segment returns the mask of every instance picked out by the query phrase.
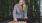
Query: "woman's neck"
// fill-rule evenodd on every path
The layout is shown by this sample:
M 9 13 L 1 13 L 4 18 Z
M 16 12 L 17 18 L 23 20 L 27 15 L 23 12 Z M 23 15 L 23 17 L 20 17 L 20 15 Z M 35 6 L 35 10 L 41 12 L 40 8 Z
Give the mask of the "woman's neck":
M 18 4 L 20 9 L 21 7 L 23 10 L 23 5 Z
M 22 6 L 18 4 L 18 8 L 19 7 L 22 12 L 23 10 L 23 6 Z

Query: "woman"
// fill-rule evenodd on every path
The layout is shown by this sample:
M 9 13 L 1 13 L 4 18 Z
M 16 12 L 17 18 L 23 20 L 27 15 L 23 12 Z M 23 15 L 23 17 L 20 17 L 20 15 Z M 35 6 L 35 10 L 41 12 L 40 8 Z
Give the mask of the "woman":
M 14 21 L 17 21 L 17 18 L 23 19 L 22 18 L 24 19 L 27 18 L 27 8 L 25 4 L 25 1 L 23 0 L 19 0 L 19 3 L 15 5 L 13 11 L 13 15 Z

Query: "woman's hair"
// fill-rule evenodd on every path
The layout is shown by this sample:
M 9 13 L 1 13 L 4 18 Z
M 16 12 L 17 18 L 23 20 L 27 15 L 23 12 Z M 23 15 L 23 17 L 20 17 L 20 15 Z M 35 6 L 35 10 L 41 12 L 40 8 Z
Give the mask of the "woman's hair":
M 27 7 L 25 1 L 26 0 L 23 0 L 23 4 L 24 2 L 23 6 L 23 10 L 25 10 Z

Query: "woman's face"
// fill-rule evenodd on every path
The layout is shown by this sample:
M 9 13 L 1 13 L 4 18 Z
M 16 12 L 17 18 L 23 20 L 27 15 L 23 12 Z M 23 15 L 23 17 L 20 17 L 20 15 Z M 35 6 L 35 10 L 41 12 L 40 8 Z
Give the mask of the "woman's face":
M 20 5 L 23 5 L 23 1 L 21 0 L 19 2 Z

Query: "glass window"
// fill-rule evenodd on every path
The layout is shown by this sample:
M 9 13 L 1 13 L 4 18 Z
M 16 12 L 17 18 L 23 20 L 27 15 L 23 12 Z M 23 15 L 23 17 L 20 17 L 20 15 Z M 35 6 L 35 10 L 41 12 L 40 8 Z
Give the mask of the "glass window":
M 41 17 L 42 15 L 42 0 L 40 0 L 40 7 Z

